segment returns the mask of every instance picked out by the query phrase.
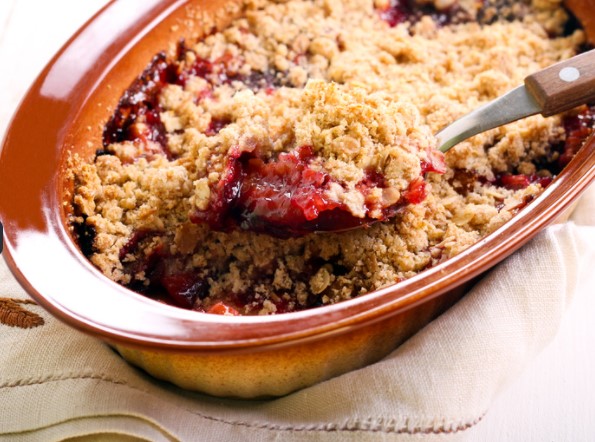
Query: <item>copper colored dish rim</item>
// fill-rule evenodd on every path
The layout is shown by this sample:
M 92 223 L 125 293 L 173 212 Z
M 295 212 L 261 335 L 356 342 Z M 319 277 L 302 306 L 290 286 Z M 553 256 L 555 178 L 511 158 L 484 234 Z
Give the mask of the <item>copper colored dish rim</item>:
M 71 239 L 64 222 L 59 171 L 63 169 L 63 151 L 64 140 L 73 120 L 106 73 L 123 58 L 136 41 L 156 26 L 159 19 L 186 5 L 190 0 L 150 0 L 127 12 L 125 2 L 112 1 L 92 18 L 59 52 L 35 81 L 16 113 L 6 135 L 0 155 L 0 221 L 4 222 L 5 260 L 19 282 L 32 297 L 55 316 L 72 326 L 115 342 L 178 350 L 222 351 L 287 345 L 341 333 L 390 317 L 442 294 L 481 274 L 524 244 L 543 228 L 557 219 L 595 178 L 595 138 L 591 137 L 572 161 L 544 193 L 524 209 L 510 222 L 459 255 L 406 281 L 342 303 L 301 312 L 259 317 L 228 317 L 198 313 L 160 304 L 110 281 L 87 261 Z M 108 22 L 112 23 L 105 41 L 101 43 L 103 51 L 98 59 L 79 60 L 80 69 L 73 69 L 73 55 L 97 43 L 96 30 Z M 35 131 L 31 130 L 31 121 L 36 123 Z

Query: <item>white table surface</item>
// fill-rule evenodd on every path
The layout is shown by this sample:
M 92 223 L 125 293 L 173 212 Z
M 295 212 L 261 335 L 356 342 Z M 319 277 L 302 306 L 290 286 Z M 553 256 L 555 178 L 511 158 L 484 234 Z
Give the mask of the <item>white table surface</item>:
M 498 398 L 482 421 L 476 426 L 466 431 L 469 441 L 595 441 L 595 271 L 589 280 L 578 288 L 557 336 L 549 346 L 529 365 L 521 376 Z M 3 134 L 18 103 L 38 73 L 60 47 L 92 14 L 106 4 L 108 0 L 1 0 L 0 8 L 0 136 Z

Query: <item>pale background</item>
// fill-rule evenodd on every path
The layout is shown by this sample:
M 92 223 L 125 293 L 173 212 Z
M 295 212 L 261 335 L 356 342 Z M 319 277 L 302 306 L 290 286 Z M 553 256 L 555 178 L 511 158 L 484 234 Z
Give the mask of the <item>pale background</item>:
M 497 399 L 481 423 L 467 431 L 471 441 L 595 441 L 595 296 L 595 271 L 588 282 L 579 287 L 556 338 L 526 369 L 522 376 Z M 4 132 L 19 101 L 37 74 L 59 48 L 93 13 L 106 4 L 107 0 L 0 0 L 0 136 Z

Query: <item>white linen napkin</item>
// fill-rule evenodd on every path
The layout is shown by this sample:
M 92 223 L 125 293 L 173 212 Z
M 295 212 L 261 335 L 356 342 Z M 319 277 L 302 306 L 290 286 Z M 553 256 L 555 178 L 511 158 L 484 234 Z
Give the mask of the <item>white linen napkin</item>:
M 554 336 L 577 284 L 584 281 L 585 270 L 595 268 L 595 186 L 591 186 L 568 223 L 549 227 L 526 246 L 495 268 L 461 301 L 380 362 L 283 397 L 266 401 L 223 400 L 181 390 L 169 384 L 155 380 L 129 365 L 102 342 L 72 329 L 53 318 L 32 302 L 9 273 L 2 259 L 0 267 L 0 441 L 116 440 L 183 441 L 358 441 L 467 440 L 470 429 L 481 421 L 495 398 Z

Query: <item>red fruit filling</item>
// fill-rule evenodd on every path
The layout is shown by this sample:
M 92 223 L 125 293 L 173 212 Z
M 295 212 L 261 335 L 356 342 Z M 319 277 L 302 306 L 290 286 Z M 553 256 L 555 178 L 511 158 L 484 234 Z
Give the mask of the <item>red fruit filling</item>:
M 381 18 L 385 21 L 392 27 L 396 26 L 398 24 L 408 21 L 412 14 L 412 11 L 407 1 L 392 0 L 388 8 L 380 11 Z
M 127 285 L 133 290 L 150 295 L 167 303 L 186 308 L 192 308 L 197 300 L 205 297 L 208 293 L 208 285 L 206 281 L 194 273 L 186 271 L 178 271 L 179 265 L 176 257 L 169 254 L 165 245 L 166 240 L 159 231 L 147 230 L 137 230 L 130 238 L 120 251 L 119 256 L 124 272 L 131 276 L 131 282 Z M 139 274 L 143 274 L 148 278 L 149 284 L 143 287 L 134 278 Z M 128 257 L 133 255 L 133 259 L 129 261 Z
M 422 160 L 420 164 L 421 168 L 421 174 L 424 175 L 430 172 L 438 173 L 439 174 L 443 174 L 446 172 L 447 168 L 443 153 L 437 150 L 429 149 L 427 152 L 427 160 Z
M 178 270 L 185 267 L 179 256 L 168 253 L 167 238 L 160 232 L 149 230 L 139 230 L 133 234 L 120 253 L 120 259 L 124 272 L 130 276 L 131 281 L 126 285 L 131 289 L 167 304 L 208 313 L 230 315 L 238 315 L 240 311 L 247 314 L 262 309 L 264 299 L 252 292 L 230 293 L 226 296 L 224 302 L 218 301 L 214 304 L 203 304 L 199 302 L 209 295 L 209 285 L 207 280 L 192 270 Z M 278 314 L 302 309 L 318 305 L 319 299 L 315 297 L 308 300 L 307 305 L 290 305 L 286 299 L 280 296 L 268 301 L 273 303 Z M 304 278 L 310 278 L 322 264 L 313 262 L 311 266 L 304 270 Z M 136 278 L 140 273 L 148 279 L 149 284 L 141 284 Z M 271 282 L 263 279 L 261 284 L 267 284 Z M 131 254 L 134 258 L 129 260 Z
M 205 133 L 208 136 L 213 136 L 219 133 L 221 129 L 222 129 L 226 126 L 231 122 L 229 119 L 221 118 L 212 118 L 207 129 Z
M 144 143 L 150 140 L 156 142 L 165 150 L 166 142 L 165 129 L 159 117 L 158 95 L 164 86 L 170 81 L 172 73 L 171 66 L 167 61 L 164 53 L 160 53 L 154 57 L 151 63 L 134 83 L 126 91 L 119 103 L 116 111 L 106 126 L 103 133 L 103 140 L 104 148 L 115 142 L 139 140 Z
M 205 281 L 199 278 L 195 275 L 191 273 L 180 273 L 178 274 L 164 275 L 159 278 L 159 283 L 167 292 L 176 305 L 187 308 L 192 308 L 196 300 L 205 297 L 208 291 L 208 287 Z
M 146 241 L 150 241 L 159 234 L 158 232 L 153 230 L 147 229 L 142 229 L 134 232 L 126 244 L 120 249 L 119 253 L 119 257 L 120 261 L 125 261 L 128 255 L 134 255 L 138 250 L 142 248 L 141 245 Z
M 567 165 L 582 146 L 588 136 L 592 133 L 595 126 L 595 105 L 588 108 L 579 114 L 565 117 L 563 122 L 566 133 L 566 139 L 563 146 L 561 155 L 558 159 L 558 166 L 562 168 Z
M 420 203 L 426 196 L 424 181 L 421 177 L 413 181 L 396 204 L 386 207 L 377 207 L 377 203 L 366 203 L 367 213 L 379 208 L 383 214 L 377 218 L 372 218 L 368 215 L 362 218 L 354 216 L 343 203 L 330 199 L 327 192 L 334 179 L 325 172 L 312 168 L 311 163 L 315 156 L 310 146 L 302 146 L 289 153 L 282 153 L 275 159 L 263 160 L 256 153 L 236 150 L 230 155 L 223 177 L 212 191 L 209 205 L 206 210 L 195 210 L 189 218 L 195 223 L 207 223 L 213 230 L 228 231 L 235 228 L 266 233 L 280 237 L 300 236 L 316 231 L 339 231 L 387 219 L 395 215 L 404 205 Z M 370 170 L 356 188 L 366 197 L 372 187 L 385 188 L 384 178 Z M 443 171 L 443 164 L 439 164 L 436 158 L 424 166 L 426 171 Z
M 458 2 L 454 2 L 453 5 L 441 10 L 436 9 L 434 5 L 421 5 L 417 4 L 412 0 L 391 0 L 388 7 L 379 11 L 381 19 L 387 23 L 392 27 L 404 22 L 415 23 L 419 21 L 423 16 L 429 16 L 433 18 L 435 22 L 441 25 L 447 25 L 452 23 L 456 23 L 469 20 L 470 18 L 458 4 Z
M 211 306 L 207 311 L 207 313 L 214 314 L 223 315 L 227 315 L 238 316 L 239 312 L 235 309 L 221 302 L 219 302 Z
M 554 175 L 545 177 L 532 174 L 514 174 L 509 173 L 497 175 L 495 180 L 491 181 L 492 184 L 511 190 L 522 190 L 535 182 L 545 189 L 553 180 L 556 174 L 569 163 L 592 133 L 595 126 L 595 106 L 590 106 L 579 113 L 564 117 L 563 124 L 566 134 L 566 140 L 554 150 L 560 155 L 544 160 L 540 167 L 548 170 Z M 485 182 L 485 178 L 473 172 L 457 170 L 451 184 L 461 193 L 466 194 L 472 189 L 474 181 Z
M 172 159 L 173 155 L 168 151 L 166 130 L 160 116 L 162 110 L 159 104 L 159 94 L 169 84 L 184 86 L 191 77 L 201 77 L 214 86 L 237 81 L 243 82 L 247 87 L 255 91 L 264 90 L 271 94 L 278 86 L 287 85 L 286 77 L 276 72 L 264 72 L 253 71 L 247 75 L 239 74 L 238 69 L 242 62 L 227 53 L 213 61 L 207 60 L 198 56 L 181 41 L 178 46 L 176 59 L 170 61 L 163 52 L 156 55 L 148 66 L 126 91 L 122 97 L 113 116 L 106 125 L 103 134 L 103 144 L 106 149 L 111 144 L 126 141 L 142 143 L 148 156 L 161 153 Z M 213 119 L 206 133 L 209 137 L 216 134 L 231 121 L 223 119 Z M 196 102 L 212 97 L 209 89 L 197 93 Z M 147 147 L 148 142 L 154 142 L 159 150 L 155 152 L 155 146 Z M 110 154 L 107 149 L 99 154 Z M 186 59 L 194 59 L 192 63 L 187 63 Z
M 546 165 L 553 173 L 556 173 L 568 164 L 582 146 L 586 140 L 592 133 L 595 126 L 595 106 L 587 108 L 578 114 L 564 117 L 563 122 L 566 134 L 566 138 L 560 149 L 560 154 L 554 164 Z M 496 177 L 494 184 L 512 190 L 518 190 L 523 189 L 534 183 L 540 184 L 544 189 L 553 181 L 553 177 L 540 177 L 536 175 L 512 174 L 503 174 Z
M 477 14 L 462 8 L 459 1 L 454 1 L 450 6 L 439 9 L 431 2 L 424 3 L 413 0 L 391 0 L 388 7 L 379 10 L 380 17 L 392 27 L 405 22 L 412 24 L 419 22 L 423 16 L 429 16 L 440 26 L 473 22 L 488 25 L 498 20 L 508 21 L 521 20 L 528 12 L 527 3 L 510 0 L 499 0 L 495 1 L 477 0 L 473 6 Z M 575 30 L 577 26 L 568 26 L 566 35 L 570 35 Z
M 514 174 L 504 174 L 497 177 L 495 184 L 510 190 L 520 190 L 525 188 L 534 183 L 540 184 L 544 188 L 551 183 L 553 179 L 550 177 L 540 177 L 534 174 L 530 175 L 520 174 L 512 175 Z

